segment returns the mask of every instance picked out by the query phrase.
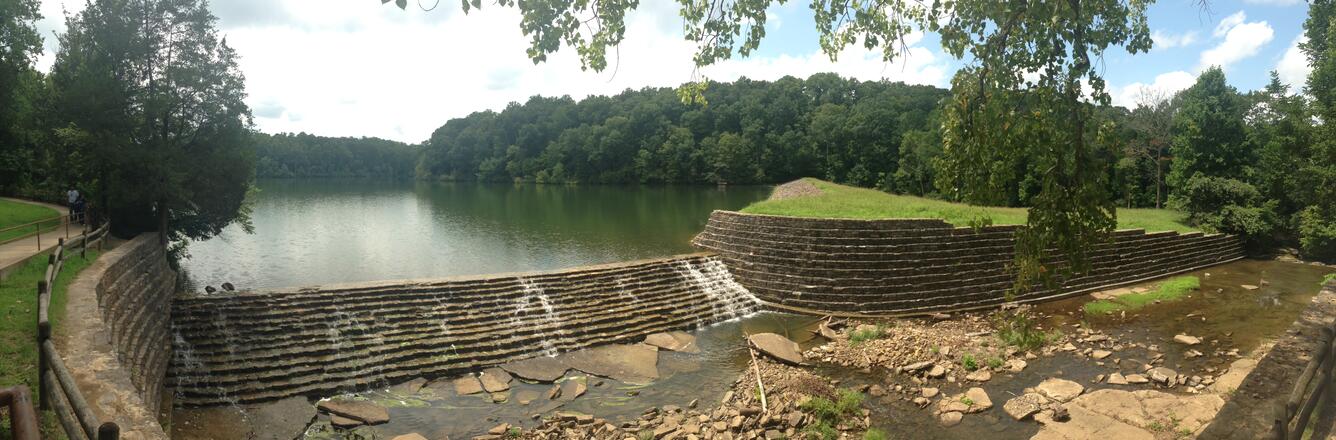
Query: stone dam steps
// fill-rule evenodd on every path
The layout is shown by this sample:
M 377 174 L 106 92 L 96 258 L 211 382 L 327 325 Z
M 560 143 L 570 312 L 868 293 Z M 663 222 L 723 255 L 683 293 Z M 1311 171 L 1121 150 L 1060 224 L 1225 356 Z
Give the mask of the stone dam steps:
M 812 258 L 828 260 L 833 254 L 852 261 L 918 262 L 926 260 L 964 257 L 983 251 L 993 254 L 1010 254 L 1014 246 L 1014 239 L 998 239 L 979 244 L 971 241 L 941 241 L 932 245 L 851 246 L 847 245 L 825 246 L 818 250 L 809 250 L 816 245 L 798 244 L 783 240 L 769 240 L 743 239 L 707 231 L 694 240 L 707 248 L 721 247 L 740 252 L 771 254 L 793 258 Z M 1191 241 L 1203 235 L 1199 233 L 1185 234 L 1171 234 L 1115 235 L 1114 243 L 1096 244 L 1095 249 L 1184 241 Z
M 758 282 L 763 286 L 767 283 L 780 287 L 801 287 L 815 290 L 828 289 L 835 291 L 855 292 L 864 291 L 875 294 L 909 290 L 933 292 L 942 289 L 950 289 L 962 286 L 975 286 L 996 282 L 1011 283 L 1012 277 L 1005 272 L 1005 266 L 999 266 L 990 270 L 986 269 L 905 277 L 871 278 L 835 276 L 806 276 L 781 266 L 736 263 L 732 271 L 736 274 Z M 1168 252 L 1127 259 L 1108 259 L 1092 258 L 1091 263 L 1095 266 L 1089 274 L 1076 278 L 1071 281 L 1111 276 L 1115 278 L 1177 260 L 1193 260 L 1195 266 L 1235 255 L 1242 250 L 1234 246 L 1226 246 L 1218 248 L 1189 248 L 1178 253 Z M 884 282 L 888 280 L 902 281 L 907 279 L 918 282 L 896 283 Z
M 889 288 L 898 285 L 920 285 L 924 283 L 945 282 L 997 275 L 1000 270 L 1005 270 L 1013 260 L 1010 256 L 987 262 L 952 265 L 928 266 L 918 268 L 874 269 L 853 268 L 849 269 L 827 269 L 776 264 L 755 255 L 750 255 L 751 261 L 745 261 L 731 253 L 721 255 L 731 266 L 733 272 L 744 271 L 754 275 L 770 278 L 799 280 L 803 283 L 820 284 L 838 283 L 845 286 L 871 282 L 876 286 Z M 1201 246 L 1191 245 L 1174 245 L 1140 250 L 1132 253 L 1097 252 L 1091 255 L 1091 263 L 1097 265 L 1107 265 L 1111 267 L 1133 265 L 1157 264 L 1159 259 L 1169 256 L 1176 258 L 1190 255 L 1203 250 Z M 1223 249 L 1238 251 L 1238 245 L 1226 242 L 1219 242 Z M 1053 266 L 1064 266 L 1061 262 Z
M 342 348 L 356 348 L 361 344 L 371 341 L 379 344 L 400 343 L 417 343 L 435 337 L 442 337 L 464 346 L 474 340 L 493 340 L 496 333 L 505 331 L 519 334 L 555 332 L 571 324 L 587 324 L 598 322 L 585 319 L 574 319 L 567 323 L 534 325 L 519 329 L 512 328 L 511 321 L 484 321 L 472 326 L 453 326 L 442 330 L 439 319 L 424 320 L 398 326 L 386 320 L 378 320 L 336 335 Z M 281 331 L 267 336 L 239 336 L 225 335 L 219 340 L 203 340 L 194 347 L 195 356 L 200 359 L 221 362 L 262 360 L 267 357 L 278 357 L 296 354 L 303 350 L 314 350 L 303 341 L 330 339 L 330 333 L 326 331 L 312 332 L 287 332 L 291 336 L 284 336 Z M 639 310 L 660 310 L 662 303 L 654 304 L 639 302 L 606 309 L 608 314 L 623 313 L 632 314 Z M 680 301 L 688 307 L 703 305 L 700 301 L 692 301 L 689 292 L 664 296 L 664 301 Z M 244 350 L 237 350 L 232 347 L 249 347 Z
M 294 395 L 320 395 L 365 388 L 371 386 L 383 386 L 399 381 L 422 377 L 436 377 L 457 374 L 507 362 L 529 358 L 535 355 L 532 349 L 527 350 L 491 351 L 453 359 L 448 363 L 441 362 L 430 355 L 406 357 L 407 361 L 383 358 L 378 365 L 387 365 L 369 374 L 366 368 L 340 371 L 347 374 L 292 375 L 276 380 L 247 380 L 231 384 L 194 384 L 185 387 L 177 380 L 181 402 L 192 406 L 258 402 L 279 399 Z M 676 321 L 652 323 L 624 330 L 647 334 L 659 331 L 664 326 L 687 328 L 694 322 L 694 318 L 684 318 Z M 584 341 L 569 345 L 569 351 L 601 345 L 604 341 Z
M 418 350 L 390 350 L 383 352 L 388 354 L 365 353 L 374 363 L 382 374 L 391 370 L 404 371 L 406 375 L 453 371 L 458 372 L 474 368 L 532 356 L 535 351 L 530 347 L 523 347 L 507 350 L 497 346 L 516 346 L 525 341 L 517 337 L 473 347 L 463 347 L 458 352 L 471 354 L 455 356 L 445 366 L 439 357 L 442 352 L 453 353 L 456 347 L 447 340 L 443 340 L 437 345 Z M 214 380 L 196 385 L 209 385 L 217 389 L 237 387 L 230 394 L 240 394 L 244 391 L 254 398 L 256 380 L 270 385 L 263 388 L 279 390 L 272 397 L 312 391 L 332 389 L 337 386 L 358 383 L 375 383 L 363 380 L 367 374 L 366 363 L 354 362 L 332 367 L 326 363 L 331 360 L 317 357 L 311 368 L 288 368 L 267 374 L 253 374 L 233 375 L 237 380 L 229 382 Z M 690 326 L 696 322 L 695 316 L 685 316 L 678 318 L 667 318 L 660 320 L 642 320 L 634 325 L 620 327 L 624 331 L 648 331 L 664 324 Z M 590 340 L 573 343 L 561 343 L 562 348 L 568 350 L 583 348 L 601 342 Z M 567 335 L 567 339 L 583 336 L 575 333 Z M 204 397 L 212 396 L 214 392 L 210 391 Z
M 460 373 L 533 356 L 637 338 L 655 332 L 699 327 L 751 313 L 758 308 L 748 292 L 735 283 L 716 256 L 695 255 L 555 272 L 378 284 L 202 297 L 180 297 L 174 305 L 177 351 L 169 377 L 186 406 L 272 400 L 299 394 L 318 395 L 417 377 Z
M 343 291 L 342 296 L 317 295 L 290 295 L 292 300 L 284 302 L 282 297 L 251 295 L 238 296 L 237 300 L 226 303 L 196 302 L 192 299 L 179 300 L 173 309 L 184 316 L 205 317 L 220 314 L 245 313 L 280 317 L 292 310 L 320 312 L 335 312 L 339 310 L 383 310 L 387 307 L 417 308 L 427 304 L 447 309 L 461 309 L 476 310 L 478 306 L 510 305 L 512 309 L 515 302 L 526 298 L 522 283 L 474 287 L 440 287 L 424 285 Z M 543 283 L 529 283 L 530 288 L 544 290 L 553 301 L 566 302 L 574 300 L 587 301 L 592 295 L 613 296 L 641 293 L 669 285 L 680 284 L 680 280 L 671 279 L 677 273 L 672 271 L 656 271 L 631 277 L 611 279 L 604 282 L 590 282 L 567 286 Z
M 999 300 L 1005 291 L 1013 285 L 1009 280 L 992 284 L 956 289 L 944 289 L 932 292 L 910 292 L 899 294 L 861 295 L 846 295 L 801 291 L 797 294 L 791 285 L 778 289 L 757 284 L 749 289 L 759 297 L 765 299 L 775 298 L 783 305 L 809 309 L 876 314 L 913 313 L 925 313 L 974 306 L 980 303 Z M 1039 289 L 1017 296 L 1017 300 L 1039 299 L 1064 292 L 1069 293 L 1095 290 L 1132 281 L 1148 279 L 1178 273 L 1183 270 L 1160 268 L 1144 270 L 1131 270 L 1099 277 L 1086 277 L 1075 279 L 1060 290 Z M 1224 251 L 1186 262 L 1191 270 L 1237 259 L 1241 250 Z

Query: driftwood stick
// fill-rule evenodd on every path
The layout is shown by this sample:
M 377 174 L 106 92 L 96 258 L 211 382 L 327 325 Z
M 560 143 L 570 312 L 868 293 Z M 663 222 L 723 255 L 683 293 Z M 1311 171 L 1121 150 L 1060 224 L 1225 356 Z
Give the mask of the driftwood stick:
M 767 399 L 764 386 L 761 377 L 761 373 L 759 369 L 759 363 L 755 355 L 753 348 L 749 345 L 748 350 L 751 357 L 752 364 L 756 378 L 758 388 L 763 411 L 764 413 L 768 413 L 768 408 Z

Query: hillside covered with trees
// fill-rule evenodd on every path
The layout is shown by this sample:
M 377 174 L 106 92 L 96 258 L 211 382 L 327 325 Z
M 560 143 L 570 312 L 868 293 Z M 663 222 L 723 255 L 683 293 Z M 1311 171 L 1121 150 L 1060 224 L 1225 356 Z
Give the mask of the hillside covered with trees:
M 365 177 L 412 178 L 418 158 L 418 148 L 400 142 L 376 138 L 324 137 L 304 133 L 292 134 L 288 133 L 274 134 L 256 133 L 253 138 L 256 157 L 256 176 L 264 178 L 313 177 Z

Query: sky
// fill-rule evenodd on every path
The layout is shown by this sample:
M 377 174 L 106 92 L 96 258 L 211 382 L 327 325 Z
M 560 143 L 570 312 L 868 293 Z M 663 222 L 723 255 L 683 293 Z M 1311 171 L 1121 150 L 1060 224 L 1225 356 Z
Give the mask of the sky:
M 609 53 L 609 68 L 602 72 L 582 71 L 575 50 L 566 48 L 536 66 L 526 55 L 529 40 L 520 32 L 518 12 L 485 1 L 482 9 L 465 14 L 454 1 L 410 0 L 407 11 L 374 0 L 214 0 L 211 5 L 221 33 L 238 52 L 256 127 L 265 132 L 303 132 L 325 136 L 378 137 L 413 143 L 423 142 L 447 120 L 478 111 L 499 110 L 535 95 L 582 97 L 615 94 L 628 88 L 671 87 L 692 80 L 694 44 L 684 40 L 676 1 L 646 0 L 627 19 L 627 32 L 621 47 Z M 1147 90 L 1171 93 L 1191 86 L 1199 72 L 1212 65 L 1222 66 L 1230 83 L 1243 92 L 1263 88 L 1273 69 L 1297 92 L 1309 73 L 1305 58 L 1297 48 L 1308 9 L 1305 0 L 1209 0 L 1205 8 L 1196 0 L 1163 0 L 1150 7 L 1148 16 L 1155 46 L 1150 52 L 1133 55 L 1118 47 L 1096 61 L 1116 105 L 1132 107 Z M 890 63 L 860 46 L 844 50 L 834 63 L 820 51 L 809 2 L 793 1 L 770 8 L 766 39 L 751 57 L 725 61 L 700 71 L 709 80 L 728 81 L 743 77 L 770 81 L 787 75 L 803 78 L 818 72 L 832 72 L 864 80 L 887 80 L 946 87 L 961 63 L 943 51 L 935 34 L 914 34 L 907 37 L 908 52 Z M 37 25 L 47 41 L 37 67 L 48 71 L 58 47 L 55 35 L 64 31 L 64 14 L 78 12 L 86 0 L 42 0 L 43 19 Z

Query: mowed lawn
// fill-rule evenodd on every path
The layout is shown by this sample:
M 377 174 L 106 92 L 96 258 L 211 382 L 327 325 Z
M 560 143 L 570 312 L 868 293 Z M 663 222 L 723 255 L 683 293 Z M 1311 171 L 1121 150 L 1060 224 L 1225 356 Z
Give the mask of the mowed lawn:
M 39 220 L 59 218 L 60 213 L 49 207 L 0 199 L 0 230 L 13 226 L 31 223 Z M 4 242 L 14 238 L 35 232 L 35 228 L 21 228 L 17 230 L 0 232 L 0 242 Z M 42 229 L 49 229 L 60 224 L 58 219 L 48 223 L 41 223 Z
M 38 353 L 36 345 L 37 299 L 36 290 L 37 282 L 44 277 L 48 259 L 44 258 L 32 258 L 21 268 L 0 281 L 0 360 L 0 385 L 27 385 L 37 400 L 37 359 Z M 66 259 L 52 291 L 50 316 L 54 333 L 59 331 L 65 308 L 67 286 L 79 272 L 91 264 L 99 255 L 96 250 L 88 249 L 85 258 L 75 254 Z M 46 432 L 51 435 L 55 425 L 52 420 L 45 420 Z M 6 438 L 8 431 L 7 417 L 0 425 L 5 431 L 1 438 Z
M 741 210 L 747 213 L 803 217 L 865 219 L 910 218 L 935 218 L 944 220 L 956 226 L 968 226 L 974 221 L 987 218 L 997 225 L 1016 225 L 1026 223 L 1027 208 L 991 207 L 977 206 L 911 196 L 890 194 L 878 190 L 846 186 L 811 178 L 803 179 L 821 190 L 823 194 L 779 200 L 766 200 L 755 203 Z M 1183 215 L 1176 211 L 1160 209 L 1117 209 L 1119 229 L 1144 229 L 1148 231 L 1169 231 L 1189 232 L 1197 230 L 1183 223 Z

